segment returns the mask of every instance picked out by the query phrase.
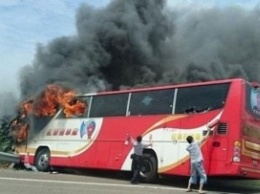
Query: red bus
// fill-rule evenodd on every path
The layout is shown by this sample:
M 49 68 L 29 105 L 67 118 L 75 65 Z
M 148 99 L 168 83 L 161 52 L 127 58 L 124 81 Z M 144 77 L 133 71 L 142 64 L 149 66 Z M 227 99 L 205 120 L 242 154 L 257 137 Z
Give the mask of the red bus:
M 191 135 L 198 141 L 204 140 L 201 146 L 204 155 L 205 167 L 208 176 L 226 176 L 260 178 L 260 92 L 258 84 L 248 82 L 242 79 L 221 80 L 155 87 L 143 88 L 112 92 L 106 92 L 77 96 L 77 99 L 87 104 L 85 114 L 80 116 L 74 115 L 67 118 L 61 109 L 54 117 L 35 118 L 33 122 L 33 133 L 25 145 L 16 146 L 16 150 L 21 156 L 22 160 L 26 157 L 31 165 L 35 165 L 39 171 L 47 171 L 50 166 L 57 167 L 105 169 L 110 169 L 122 171 L 132 171 L 132 161 L 130 156 L 133 152 L 133 146 L 126 141 L 129 134 L 134 137 L 142 134 L 144 143 L 149 141 L 149 137 L 152 136 L 153 146 L 144 150 L 144 165 L 141 173 L 143 181 L 148 182 L 154 181 L 158 175 L 176 175 L 189 176 L 189 156 L 186 150 L 186 136 Z M 212 125 L 211 132 L 207 133 L 207 125 Z

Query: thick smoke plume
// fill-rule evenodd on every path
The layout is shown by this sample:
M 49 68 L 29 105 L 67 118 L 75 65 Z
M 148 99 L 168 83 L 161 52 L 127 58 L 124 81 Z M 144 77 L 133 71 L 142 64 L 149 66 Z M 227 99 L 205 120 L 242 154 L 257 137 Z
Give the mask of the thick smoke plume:
M 77 34 L 71 37 L 61 37 L 51 41 L 47 46 L 39 45 L 33 65 L 24 67 L 21 72 L 21 93 L 23 97 L 29 96 L 45 87 L 49 83 L 59 84 L 76 89 L 80 92 L 91 92 L 109 89 L 113 90 L 125 87 L 134 87 L 142 85 L 152 85 L 170 83 L 178 83 L 200 81 L 238 77 L 242 77 L 252 81 L 260 81 L 259 71 L 260 65 L 260 7 L 250 10 L 236 7 L 222 8 L 211 8 L 179 10 L 167 10 L 165 0 L 114 0 L 107 7 L 100 9 L 95 9 L 83 4 L 79 9 L 76 16 Z

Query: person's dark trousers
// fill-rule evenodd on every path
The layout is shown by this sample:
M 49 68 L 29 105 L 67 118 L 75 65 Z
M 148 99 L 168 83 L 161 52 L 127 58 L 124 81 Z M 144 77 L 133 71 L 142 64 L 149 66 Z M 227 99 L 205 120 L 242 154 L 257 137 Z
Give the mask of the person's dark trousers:
M 131 180 L 131 183 L 134 184 L 140 183 L 139 182 L 139 177 L 142 166 L 142 157 L 140 156 L 135 156 L 133 159 L 133 176 Z

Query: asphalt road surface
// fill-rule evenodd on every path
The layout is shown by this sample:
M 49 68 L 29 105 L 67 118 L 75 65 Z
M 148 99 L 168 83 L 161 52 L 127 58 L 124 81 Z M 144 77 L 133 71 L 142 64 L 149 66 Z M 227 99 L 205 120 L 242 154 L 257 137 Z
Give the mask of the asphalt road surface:
M 27 171 L 23 170 L 5 169 L 0 169 L 0 193 L 3 194 L 75 194 L 152 194 L 184 194 L 187 182 L 187 178 L 172 178 L 162 179 L 156 183 L 150 184 L 146 184 L 142 183 L 137 185 L 133 185 L 129 183 L 129 175 L 115 172 L 93 171 L 84 172 L 79 174 L 79 171 L 72 171 L 64 173 L 47 173 Z M 224 190 L 222 185 L 206 186 L 208 194 L 242 193 L 255 194 L 259 192 L 253 190 L 245 190 L 230 188 L 224 188 Z M 196 193 L 196 189 L 195 191 L 192 193 Z

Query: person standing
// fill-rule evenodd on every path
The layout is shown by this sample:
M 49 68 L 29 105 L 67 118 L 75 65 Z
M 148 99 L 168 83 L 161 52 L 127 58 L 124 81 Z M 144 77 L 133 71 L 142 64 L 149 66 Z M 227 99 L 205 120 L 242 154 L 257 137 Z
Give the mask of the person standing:
M 186 139 L 189 144 L 186 149 L 189 153 L 190 154 L 191 168 L 191 175 L 188 183 L 187 192 L 192 192 L 191 185 L 193 184 L 197 184 L 197 181 L 198 175 L 200 179 L 200 183 L 198 193 L 202 194 L 207 192 L 203 191 L 203 189 L 204 184 L 207 182 L 207 176 L 204 168 L 202 151 L 201 150 L 200 146 L 201 142 L 195 142 L 192 136 L 188 136 Z M 213 126 L 207 126 L 208 131 L 207 132 L 206 136 L 208 135 L 210 130 Z M 202 141 L 203 141 L 206 139 L 204 138 Z
M 133 144 L 134 148 L 134 153 L 132 158 L 133 162 L 132 164 L 133 166 L 133 176 L 131 180 L 131 183 L 134 184 L 138 184 L 139 182 L 139 176 L 142 166 L 142 159 L 143 149 L 148 147 L 151 146 L 152 146 L 152 136 L 149 137 L 150 143 L 148 144 L 143 144 L 142 141 L 142 136 L 138 136 L 135 141 L 131 136 L 131 143 Z

